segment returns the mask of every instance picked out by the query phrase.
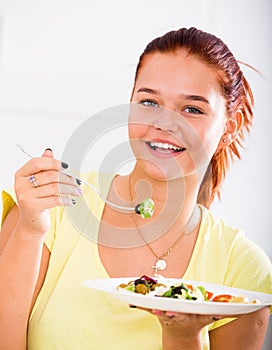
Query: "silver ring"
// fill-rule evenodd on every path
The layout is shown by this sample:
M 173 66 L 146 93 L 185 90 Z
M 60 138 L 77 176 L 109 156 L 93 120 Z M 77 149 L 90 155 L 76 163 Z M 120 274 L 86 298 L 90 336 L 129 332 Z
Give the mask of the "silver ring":
M 31 183 L 36 187 L 38 187 L 39 186 L 36 181 L 35 175 L 30 175 L 29 178 L 29 182 Z

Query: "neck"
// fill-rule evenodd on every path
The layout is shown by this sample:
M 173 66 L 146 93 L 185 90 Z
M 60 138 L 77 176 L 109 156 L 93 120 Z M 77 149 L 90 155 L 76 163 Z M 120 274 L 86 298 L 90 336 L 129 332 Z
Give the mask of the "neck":
M 137 203 L 148 197 L 152 198 L 155 203 L 155 216 L 161 215 L 162 210 L 168 212 L 168 210 L 175 213 L 179 212 L 179 216 L 183 217 L 185 221 L 190 217 L 195 207 L 200 184 L 199 179 L 193 176 L 167 180 L 160 180 L 149 177 L 139 169 L 134 169 L 129 176 L 129 186 L 133 202 Z

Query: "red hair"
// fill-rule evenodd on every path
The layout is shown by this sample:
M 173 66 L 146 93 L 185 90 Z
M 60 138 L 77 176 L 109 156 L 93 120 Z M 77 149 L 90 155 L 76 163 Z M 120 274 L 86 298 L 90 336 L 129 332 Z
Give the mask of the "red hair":
M 243 124 L 236 135 L 234 140 L 228 145 L 217 150 L 211 160 L 201 184 L 198 195 L 198 203 L 202 204 L 207 207 L 210 206 L 216 195 L 220 198 L 220 189 L 230 162 L 236 157 L 241 159 L 239 147 L 242 147 L 246 132 L 249 133 L 252 124 L 254 99 L 251 89 L 241 70 L 237 61 L 229 49 L 222 40 L 213 35 L 194 28 L 182 28 L 176 31 L 171 31 L 162 36 L 155 39 L 148 44 L 140 57 L 136 70 L 134 85 L 136 81 L 144 59 L 148 55 L 158 52 L 163 53 L 173 53 L 181 49 L 185 49 L 188 53 L 197 57 L 203 62 L 216 69 L 218 73 L 218 81 L 221 87 L 222 94 L 225 99 L 228 118 L 231 119 L 239 110 L 243 117 Z

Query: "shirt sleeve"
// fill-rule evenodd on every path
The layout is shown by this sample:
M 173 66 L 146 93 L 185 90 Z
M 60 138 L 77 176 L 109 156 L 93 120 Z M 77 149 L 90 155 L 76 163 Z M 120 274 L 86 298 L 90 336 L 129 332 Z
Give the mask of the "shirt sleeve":
M 63 207 L 57 207 L 50 210 L 50 220 L 51 224 L 49 229 L 45 236 L 44 243 L 51 252 L 53 247 L 56 236 L 57 228 L 59 224 L 61 221 L 63 214 Z M 16 197 L 13 189 L 9 190 L 3 190 L 2 193 L 2 215 L 1 226 L 2 226 L 4 222 L 10 211 L 16 203 Z
M 2 226 L 8 214 L 12 208 L 16 203 L 12 196 L 6 191 L 3 190 L 2 193 L 2 208 L 3 206 L 2 213 L 1 226 Z
M 269 258 L 261 248 L 249 239 L 244 237 L 237 239 L 236 243 L 233 247 L 225 279 L 225 284 L 230 285 L 234 287 L 263 293 L 272 294 L 272 266 Z

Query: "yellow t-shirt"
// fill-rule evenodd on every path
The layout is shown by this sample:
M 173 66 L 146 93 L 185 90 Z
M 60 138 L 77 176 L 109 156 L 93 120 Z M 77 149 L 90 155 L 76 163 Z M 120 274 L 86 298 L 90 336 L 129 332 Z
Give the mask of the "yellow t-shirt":
M 108 276 L 99 258 L 98 249 L 96 242 L 99 229 L 99 220 L 103 211 L 104 203 L 91 189 L 83 187 L 84 196 L 79 200 L 76 206 L 67 209 L 57 208 L 51 211 L 52 226 L 46 237 L 45 242 L 51 252 L 51 257 L 45 281 L 34 307 L 29 321 L 28 340 L 28 350 L 103 350 L 135 349 L 156 350 L 161 349 L 161 329 L 156 317 L 146 312 L 135 309 L 131 309 L 124 303 L 115 299 L 106 293 L 92 290 L 83 285 L 84 281 L 94 278 L 107 278 Z M 183 278 L 219 284 L 267 293 L 272 293 L 272 272 L 271 263 L 265 253 L 245 236 L 241 231 L 227 225 L 220 219 L 214 217 L 210 211 L 202 207 L 202 220 L 198 238 L 189 265 Z M 209 342 L 208 331 L 231 320 L 225 319 L 213 323 L 203 330 L 203 342 L 205 350 L 209 350 Z M 99 177 L 99 189 L 106 195 L 113 176 Z M 3 219 L 13 203 L 11 198 L 7 193 L 3 191 L 4 205 Z M 97 174 L 92 173 L 87 180 L 97 186 Z

